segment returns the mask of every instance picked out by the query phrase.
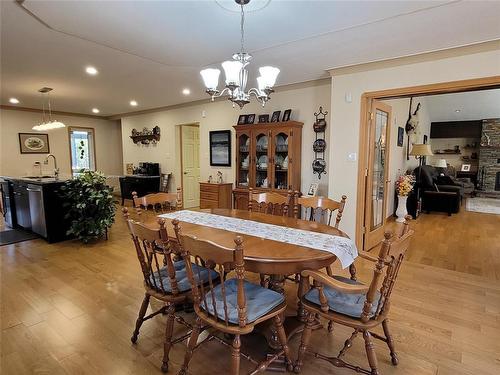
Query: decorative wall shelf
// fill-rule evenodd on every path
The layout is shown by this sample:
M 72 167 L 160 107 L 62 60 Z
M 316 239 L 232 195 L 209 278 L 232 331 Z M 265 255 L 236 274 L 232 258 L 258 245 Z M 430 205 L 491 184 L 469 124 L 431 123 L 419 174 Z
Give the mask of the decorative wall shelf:
M 160 134 L 152 134 L 148 135 L 132 135 L 129 137 L 133 140 L 134 144 L 142 143 L 146 143 L 144 141 L 148 141 L 147 143 L 155 143 L 159 141 L 160 139 Z

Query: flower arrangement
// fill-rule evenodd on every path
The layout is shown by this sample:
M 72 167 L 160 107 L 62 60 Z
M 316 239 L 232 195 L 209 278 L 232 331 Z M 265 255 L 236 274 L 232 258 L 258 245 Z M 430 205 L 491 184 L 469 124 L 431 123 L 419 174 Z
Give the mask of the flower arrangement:
M 398 196 L 408 196 L 409 194 L 413 189 L 413 187 L 415 183 L 415 177 L 412 175 L 400 175 L 396 181 L 396 192 Z

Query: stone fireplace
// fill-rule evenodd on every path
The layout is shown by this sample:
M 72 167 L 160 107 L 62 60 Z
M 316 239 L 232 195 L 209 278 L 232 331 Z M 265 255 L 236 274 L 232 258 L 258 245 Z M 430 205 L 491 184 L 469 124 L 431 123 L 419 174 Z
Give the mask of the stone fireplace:
M 482 134 L 479 155 L 479 186 L 482 191 L 487 192 L 500 191 L 500 119 L 494 119 L 490 120 L 484 120 L 482 126 Z

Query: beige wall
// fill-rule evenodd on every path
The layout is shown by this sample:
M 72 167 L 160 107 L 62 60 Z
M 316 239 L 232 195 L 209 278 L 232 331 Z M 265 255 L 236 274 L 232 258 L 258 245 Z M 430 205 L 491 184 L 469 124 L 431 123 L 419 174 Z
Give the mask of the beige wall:
M 18 176 L 29 175 L 33 173 L 33 164 L 37 161 L 43 162 L 44 154 L 21 154 L 19 144 L 18 133 L 22 132 L 31 133 L 37 133 L 31 129 L 41 118 L 41 113 L 4 109 L 0 109 L 0 175 Z M 122 171 L 121 133 L 120 122 L 83 117 L 58 115 L 53 117 L 58 120 L 64 122 L 66 126 L 90 127 L 95 129 L 96 157 L 97 170 L 101 171 L 108 175 L 119 175 Z M 68 132 L 67 127 L 44 132 L 49 134 L 50 152 L 56 156 L 61 176 L 71 176 L 71 171 Z M 54 165 L 49 160 L 49 165 L 42 165 L 44 172 L 52 174 Z
M 495 50 L 430 61 L 416 62 L 404 65 L 385 67 L 381 67 L 375 70 L 344 74 L 332 77 L 332 87 L 331 106 L 332 110 L 331 125 L 330 159 L 329 168 L 329 193 L 333 198 L 346 193 L 349 198 L 342 221 L 342 228 L 351 236 L 355 235 L 357 178 L 358 170 L 358 161 L 351 161 L 347 158 L 349 153 L 359 153 L 360 102 L 362 93 L 379 90 L 475 78 L 500 75 L 500 50 Z M 353 97 L 351 102 L 345 100 L 347 92 Z
M 387 217 L 391 216 L 396 208 L 394 200 L 395 198 L 395 182 L 399 175 L 404 174 L 408 171 L 413 171 L 420 163 L 412 155 L 408 161 L 407 159 L 408 137 L 405 132 L 403 147 L 397 147 L 398 127 L 404 128 L 408 117 L 409 98 L 396 99 L 382 101 L 392 107 L 392 119 L 389 164 L 388 163 L 390 184 L 388 186 L 387 213 Z M 415 110 L 417 103 L 421 103 L 421 107 L 418 113 L 419 124 L 416 133 L 410 136 L 410 144 L 417 143 L 423 143 L 423 138 L 426 134 L 428 138 L 428 143 L 430 143 L 430 130 L 431 122 L 429 116 L 425 97 L 418 97 L 413 99 L 412 109 Z
M 232 125 L 236 125 L 239 114 L 270 114 L 276 110 L 292 109 L 292 120 L 304 122 L 302 149 L 302 192 L 307 190 L 311 182 L 318 182 L 317 174 L 313 176 L 311 165 L 314 158 L 312 146 L 315 137 L 312 127 L 314 120 L 314 112 L 318 111 L 319 106 L 323 106 L 324 110 L 330 111 L 330 82 L 325 80 L 312 83 L 306 83 L 283 89 L 273 94 L 271 100 L 264 108 L 254 101 L 246 106 L 241 110 L 234 108 L 226 101 L 210 102 L 208 98 L 205 103 L 122 118 L 123 163 L 132 163 L 136 165 L 142 161 L 160 162 L 162 172 L 174 172 L 175 177 L 174 186 L 180 185 L 180 174 L 178 162 L 180 160 L 179 147 L 176 141 L 176 125 L 194 123 L 200 123 L 200 158 L 201 180 L 206 181 L 209 175 L 216 176 L 217 169 L 223 172 L 225 181 L 234 182 L 235 176 L 235 133 Z M 209 167 L 209 130 L 233 130 L 232 149 L 232 167 Z M 157 125 L 161 128 L 161 141 L 156 145 L 140 146 L 133 143 L 129 136 L 133 128 L 140 130 L 146 127 L 151 128 Z M 328 195 L 328 176 L 323 175 L 320 184 L 320 194 Z M 327 153 L 330 149 L 330 145 L 327 137 Z M 204 110 L 206 117 L 201 117 Z M 328 154 L 324 157 L 328 160 Z

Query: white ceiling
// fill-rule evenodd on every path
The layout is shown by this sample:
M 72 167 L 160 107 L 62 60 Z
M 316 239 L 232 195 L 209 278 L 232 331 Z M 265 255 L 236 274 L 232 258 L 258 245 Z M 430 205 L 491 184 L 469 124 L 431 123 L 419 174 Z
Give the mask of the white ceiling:
M 481 120 L 483 119 L 500 118 L 500 89 L 488 90 L 438 95 L 429 96 L 425 97 L 425 104 L 429 113 L 429 117 L 432 122 L 451 121 Z M 456 110 L 460 110 L 457 114 Z
M 103 116 L 133 111 L 127 103 L 132 99 L 139 101 L 136 111 L 207 98 L 198 71 L 204 67 L 213 66 L 227 59 L 239 49 L 239 14 L 225 9 L 220 4 L 233 8 L 232 0 L 182 1 L 24 1 L 21 7 L 13 0 L 4 0 L 0 2 L 1 20 L 1 104 L 7 104 L 10 97 L 18 98 L 22 107 L 40 108 L 40 100 L 36 90 L 44 86 L 54 87 L 52 97 L 55 110 L 89 113 L 93 107 L 99 108 Z M 500 38 L 500 1 L 307 1 L 251 0 L 262 9 L 246 14 L 246 49 L 255 56 L 251 66 L 274 65 L 282 69 L 277 85 L 299 82 L 327 77 L 326 69 L 459 46 Z M 95 78 L 86 75 L 83 68 L 88 65 L 94 65 L 100 72 Z M 191 89 L 191 95 L 183 97 L 181 90 L 186 87 Z M 251 70 L 249 85 L 254 85 L 255 72 Z M 29 10 L 38 20 L 25 10 Z

